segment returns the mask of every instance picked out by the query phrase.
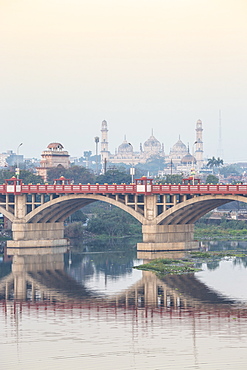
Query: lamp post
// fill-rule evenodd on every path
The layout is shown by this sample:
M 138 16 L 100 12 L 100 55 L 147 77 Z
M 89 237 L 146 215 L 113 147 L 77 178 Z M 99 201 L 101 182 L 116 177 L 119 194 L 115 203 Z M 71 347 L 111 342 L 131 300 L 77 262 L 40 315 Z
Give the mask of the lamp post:
M 97 136 L 93 139 L 95 140 L 96 148 L 96 175 L 98 175 L 98 149 L 99 137 Z
M 132 184 L 134 182 L 134 178 L 135 172 L 134 164 L 133 161 L 134 163 L 133 156 L 133 149 L 131 152 L 132 156 L 131 159 L 132 157 L 132 162 L 130 170 L 131 180 Z M 127 144 L 131 146 L 129 147 L 132 147 L 132 144 L 130 143 Z
M 192 149 L 192 158 L 193 156 L 192 161 L 192 178 L 193 176 L 192 184 L 194 185 L 195 174 L 195 170 L 194 165 L 195 165 L 194 160 L 194 145 L 198 143 L 197 142 L 196 140 L 193 144 Z
M 17 179 L 19 179 L 20 172 L 19 163 L 19 149 L 21 145 L 22 147 L 23 143 L 20 143 L 17 148 L 17 160 L 16 175 Z

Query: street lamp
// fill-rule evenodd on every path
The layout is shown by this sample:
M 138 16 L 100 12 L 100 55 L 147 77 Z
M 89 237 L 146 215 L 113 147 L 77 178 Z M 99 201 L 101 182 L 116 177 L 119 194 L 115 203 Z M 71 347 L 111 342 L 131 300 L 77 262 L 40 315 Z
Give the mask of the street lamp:
M 17 179 L 19 179 L 20 172 L 19 163 L 19 149 L 21 145 L 22 147 L 23 143 L 20 143 L 17 148 L 17 160 L 16 175 Z
M 99 137 L 97 136 L 93 139 L 95 140 L 96 148 L 96 175 L 98 175 L 98 149 Z
M 192 173 L 191 173 L 193 178 L 192 183 L 194 185 L 195 174 L 195 170 L 194 165 L 195 165 L 194 160 L 194 145 L 197 144 L 197 141 L 195 141 L 192 146 L 192 158 L 193 156 L 192 161 Z
M 131 181 L 133 184 L 134 180 L 135 170 L 133 160 L 133 150 L 131 151 L 132 157 L 132 165 L 130 169 Z M 130 143 L 127 144 L 131 147 L 132 147 L 132 144 Z

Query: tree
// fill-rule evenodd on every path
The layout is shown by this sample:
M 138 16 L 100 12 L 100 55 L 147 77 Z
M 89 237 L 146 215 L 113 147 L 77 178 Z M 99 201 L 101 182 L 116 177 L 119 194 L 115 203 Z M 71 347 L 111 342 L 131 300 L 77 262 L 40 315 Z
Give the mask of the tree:
M 206 179 L 206 184 L 218 184 L 219 182 L 219 178 L 213 175 L 208 175 Z
M 163 184 L 181 184 L 182 182 L 183 176 L 178 174 L 173 174 L 175 175 L 167 175 L 163 178 L 158 178 L 156 182 Z
M 216 158 L 213 155 L 213 157 L 208 159 L 207 167 L 208 166 L 210 168 L 212 168 L 213 172 L 214 175 L 214 171 L 216 167 L 221 167 L 219 166 L 223 165 L 223 159 L 218 158 L 220 157 Z
M 112 168 L 112 169 L 107 170 L 105 174 L 100 175 L 96 177 L 96 182 L 100 184 L 108 183 L 109 184 L 115 183 L 119 184 L 123 183 L 127 183 L 127 184 L 131 182 L 131 178 L 130 174 L 128 174 L 126 170 L 120 170 L 116 168 Z
M 67 220 L 69 222 L 80 222 L 84 224 L 87 220 L 88 219 L 87 215 L 82 212 L 81 210 L 78 210 L 72 214 Z
M 146 170 L 153 173 L 154 174 L 158 173 L 158 171 L 163 170 L 165 166 L 165 160 L 163 156 L 157 155 L 152 155 L 147 161 L 145 165 Z
M 140 234 L 141 230 L 141 226 L 139 222 L 134 218 L 126 212 L 116 207 L 112 206 L 108 210 L 106 209 L 102 210 L 102 208 L 98 209 L 96 215 L 88 221 L 87 230 L 88 231 L 98 235 L 101 234 L 105 234 L 111 237 L 118 236 L 125 236 L 129 235 Z
M 48 170 L 48 181 L 52 183 L 54 179 L 56 179 L 62 176 L 73 181 L 73 182 L 77 184 L 80 183 L 84 184 L 91 183 L 95 183 L 95 177 L 92 171 L 81 166 L 73 166 L 67 169 L 61 166 L 58 166 L 58 167 Z
M 37 183 L 43 184 L 43 179 L 41 176 L 37 175 L 30 171 L 26 170 L 22 170 L 21 169 L 19 178 L 22 179 L 23 183 L 26 184 L 32 183 L 33 184 L 39 184 Z M 4 170 L 0 170 L 0 183 L 4 183 L 5 179 L 8 179 L 16 175 L 14 171 Z
M 226 166 L 220 169 L 220 175 L 221 173 L 224 177 L 233 176 L 240 176 L 241 174 L 241 170 L 236 164 L 232 164 L 227 166 Z

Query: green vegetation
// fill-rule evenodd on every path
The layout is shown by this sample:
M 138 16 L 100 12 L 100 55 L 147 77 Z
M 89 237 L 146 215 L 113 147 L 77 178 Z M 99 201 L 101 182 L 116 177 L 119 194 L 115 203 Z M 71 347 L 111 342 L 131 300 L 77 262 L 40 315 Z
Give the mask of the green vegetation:
M 181 175 L 175 174 L 173 175 L 167 175 L 163 178 L 157 178 L 156 181 L 157 183 L 164 184 L 181 184 L 182 182 L 183 176 Z
M 208 252 L 200 251 L 195 251 L 189 252 L 189 257 L 199 259 L 215 259 L 215 258 L 219 259 L 227 257 L 238 257 L 240 258 L 245 257 L 247 256 L 247 252 L 241 252 L 234 250 L 232 251 L 212 251 Z
M 109 206 L 106 208 L 97 208 L 95 213 L 93 217 L 89 219 L 87 227 L 87 231 L 97 236 L 102 235 L 109 237 L 133 236 L 141 234 L 141 224 L 135 219 L 130 215 L 124 211 L 113 206 Z
M 98 202 L 89 205 L 83 209 L 85 213 L 78 211 L 67 219 L 67 225 L 65 229 L 65 236 L 71 238 L 102 239 L 111 238 L 134 237 L 141 237 L 141 224 L 134 218 L 131 215 L 117 207 L 102 202 Z M 87 220 L 87 225 L 84 224 Z
M 28 184 L 30 183 L 35 184 L 39 184 L 37 183 L 43 184 L 43 178 L 40 176 L 34 174 L 33 172 L 25 170 L 20 170 L 20 179 L 22 179 L 24 184 Z M 5 179 L 9 179 L 14 176 L 16 176 L 15 173 L 15 171 L 5 170 L 0 170 L 0 184 L 3 184 L 5 181 Z
M 195 239 L 209 239 L 213 240 L 222 239 L 236 239 L 234 240 L 243 239 L 247 239 L 247 222 L 240 220 L 230 220 L 222 219 L 219 225 L 206 224 L 206 219 L 200 219 L 195 225 Z
M 93 184 L 97 183 L 102 184 L 106 183 L 110 184 L 115 183 L 119 184 L 123 183 L 127 184 L 131 182 L 131 176 L 130 176 L 127 168 L 123 168 L 121 167 L 117 168 L 115 167 L 106 171 L 107 172 L 96 177 L 93 172 L 85 167 L 79 166 L 73 166 L 66 170 L 63 166 L 59 166 L 48 170 L 48 182 L 53 183 L 53 180 L 61 177 L 59 176 L 63 176 L 66 178 L 72 180 L 76 184 L 80 183 L 85 184 L 89 183 Z
M 177 260 L 173 259 L 159 259 L 153 260 L 148 263 L 138 266 L 133 267 L 140 270 L 152 271 L 161 278 L 166 275 L 179 275 L 187 273 L 193 273 L 201 270 L 201 265 L 206 262 L 209 269 L 214 269 L 219 266 L 219 261 L 223 258 L 227 257 L 232 258 L 247 258 L 247 252 L 231 251 L 210 252 L 196 251 L 188 252 L 186 258 L 181 259 Z
M 62 166 L 58 166 L 55 168 L 51 168 L 53 169 L 48 170 L 48 182 L 53 183 L 53 180 L 56 179 L 60 178 L 62 176 L 73 181 L 76 184 L 80 183 L 84 184 L 91 183 L 95 183 L 95 177 L 92 171 L 85 168 L 86 167 L 78 166 L 73 166 L 67 169 L 66 169 Z
M 86 214 L 85 214 L 80 210 L 78 210 L 72 214 L 66 221 L 67 222 L 80 222 L 84 224 L 87 220 L 87 218 L 88 218 Z
M 152 177 L 153 176 L 158 173 L 159 170 L 163 170 L 165 166 L 165 161 L 164 157 L 161 156 L 156 154 L 157 155 L 152 155 L 151 157 L 147 159 L 147 162 L 143 165 L 138 164 L 136 167 L 140 170 L 142 170 L 143 174 L 147 176 L 149 173 Z
M 225 166 L 220 169 L 220 174 L 224 176 L 224 177 L 235 176 L 240 176 L 243 171 L 241 168 L 241 166 L 237 164 L 230 164 L 232 165 Z
M 219 182 L 219 178 L 213 175 L 208 175 L 206 179 L 206 184 L 218 184 Z
M 65 227 L 65 237 L 73 239 L 77 239 L 84 237 L 85 233 L 85 227 L 84 227 L 82 222 L 72 222 L 74 223 L 67 224 Z
M 121 168 L 118 169 L 114 167 L 114 168 L 107 170 L 105 174 L 100 175 L 96 177 L 96 182 L 100 184 L 108 183 L 109 184 L 115 183 L 118 184 L 124 183 L 129 184 L 131 181 L 131 177 L 127 171 L 127 169 Z
M 213 155 L 213 157 L 208 159 L 207 167 L 208 166 L 210 169 L 211 167 L 213 171 L 213 175 L 215 171 L 215 168 L 217 168 L 221 166 L 222 164 L 223 166 L 223 159 L 219 158 L 220 157 L 216 158 Z
M 194 262 L 192 262 L 187 259 L 180 260 L 166 259 L 157 259 L 145 264 L 134 267 L 135 268 L 141 270 L 152 271 L 154 272 L 161 277 L 161 276 L 169 274 L 172 275 L 177 274 L 192 273 L 201 270 L 196 267 L 195 268 Z

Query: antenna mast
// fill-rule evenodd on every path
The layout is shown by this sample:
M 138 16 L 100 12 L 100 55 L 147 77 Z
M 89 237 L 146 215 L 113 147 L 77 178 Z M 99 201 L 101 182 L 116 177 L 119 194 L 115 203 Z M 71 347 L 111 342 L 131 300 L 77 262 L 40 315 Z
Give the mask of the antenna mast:
M 218 155 L 221 159 L 223 157 L 222 142 L 222 134 L 221 119 L 221 110 L 219 110 L 219 134 L 218 149 Z

